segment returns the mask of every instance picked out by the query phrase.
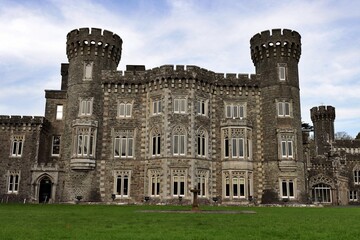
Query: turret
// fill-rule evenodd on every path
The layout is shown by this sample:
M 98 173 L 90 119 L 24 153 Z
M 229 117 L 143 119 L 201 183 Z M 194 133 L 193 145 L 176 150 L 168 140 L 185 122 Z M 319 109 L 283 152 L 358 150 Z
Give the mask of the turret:
M 102 118 L 103 110 L 101 74 L 102 70 L 116 70 L 121 57 L 122 39 L 117 35 L 109 31 L 95 28 L 80 28 L 69 32 L 67 36 L 66 51 L 69 62 L 68 66 L 67 87 L 67 108 L 65 114 L 65 127 L 66 137 L 63 142 L 67 147 L 65 158 L 70 159 L 70 168 L 73 170 L 93 170 L 96 165 L 96 160 L 100 157 L 101 145 L 99 141 L 102 137 Z
M 335 112 L 335 108 L 331 106 L 321 106 L 317 107 L 313 107 L 310 111 L 311 115 L 311 119 L 313 123 L 314 129 L 314 136 L 317 154 L 322 155 L 328 153 L 330 149 L 331 144 L 334 140 L 334 128 Z
M 278 29 L 274 29 L 271 31 L 264 31 L 253 36 L 250 41 L 251 47 L 251 57 L 256 69 L 256 72 L 266 76 L 263 80 L 262 85 L 265 86 L 276 84 L 280 81 L 286 81 L 287 84 L 295 87 L 299 87 L 298 70 L 298 64 L 301 53 L 301 35 L 295 31 L 284 29 L 285 30 Z
M 297 192 L 304 191 L 303 174 L 303 157 L 302 142 L 300 100 L 298 66 L 301 53 L 301 35 L 295 31 L 284 29 L 274 29 L 270 31 L 264 31 L 253 36 L 250 41 L 251 57 L 255 67 L 256 73 L 260 75 L 261 81 L 262 108 L 261 112 L 262 116 L 263 136 L 263 151 L 265 179 L 265 189 L 279 189 L 278 193 L 280 198 L 287 198 L 286 191 L 281 187 L 289 186 L 296 182 Z M 279 176 L 293 176 L 290 178 L 283 179 Z M 291 198 L 298 198 L 295 193 Z

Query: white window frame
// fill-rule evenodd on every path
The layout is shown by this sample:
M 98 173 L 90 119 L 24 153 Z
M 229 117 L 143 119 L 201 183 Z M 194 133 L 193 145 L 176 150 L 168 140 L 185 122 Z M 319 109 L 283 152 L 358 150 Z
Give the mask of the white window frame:
M 80 99 L 79 106 L 79 116 L 90 116 L 92 115 L 93 107 L 93 98 L 89 99 Z
M 354 179 L 354 184 L 359 185 L 360 183 L 360 170 L 357 169 L 353 171 Z
M 177 155 L 177 156 L 181 155 L 182 156 L 186 154 L 186 135 L 184 134 L 177 134 L 173 135 L 173 155 Z
M 323 203 L 331 203 L 332 201 L 332 190 L 330 186 L 326 184 L 321 183 L 312 187 L 312 197 L 314 202 L 316 203 L 320 202 Z M 324 200 L 324 196 L 329 201 L 322 201 Z M 319 202 L 319 195 L 322 199 Z
M 96 143 L 96 132 L 97 132 L 95 128 L 87 127 L 77 127 L 75 130 L 76 132 L 74 136 L 74 156 L 81 157 L 95 157 Z
M 132 105 L 134 104 L 127 102 L 119 102 L 118 105 L 118 117 L 121 118 L 131 118 L 132 116 Z
M 281 158 L 284 159 L 293 159 L 294 157 L 294 144 L 292 139 L 288 139 L 284 140 L 281 140 L 280 148 L 281 150 Z
M 279 66 L 278 69 L 279 80 L 282 81 L 286 81 L 286 67 L 284 66 Z
M 277 103 L 278 117 L 291 117 L 292 107 L 292 106 L 291 102 L 284 101 L 280 101 Z
M 8 176 L 7 189 L 7 193 L 10 194 L 18 194 L 19 190 L 20 176 L 20 172 L 9 172 Z
M 225 117 L 227 118 L 238 119 L 236 118 L 242 119 L 246 117 L 246 105 L 244 104 L 235 104 L 231 103 L 229 104 L 225 104 Z
M 84 62 L 83 79 L 83 81 L 91 81 L 93 78 L 93 67 L 94 63 L 92 62 Z
M 197 134 L 196 138 L 197 142 L 197 156 L 202 157 L 207 157 L 208 149 L 208 135 L 206 131 L 202 129 L 200 129 Z
M 232 147 L 231 155 L 232 153 L 232 158 L 242 158 L 242 160 L 245 156 L 245 143 L 244 138 L 240 138 L 234 137 L 235 138 L 231 138 L 231 149 Z
M 187 111 L 187 99 L 185 98 L 175 98 L 174 100 L 173 111 L 174 113 L 181 114 L 185 114 Z
M 115 195 L 115 198 L 126 198 L 130 197 L 131 183 L 131 171 L 117 171 L 115 172 L 114 181 L 114 187 L 113 191 Z
M 252 184 L 250 179 L 246 179 L 246 174 L 242 175 L 240 175 L 236 173 L 230 172 L 229 174 L 225 175 L 223 179 L 224 187 L 223 193 L 226 199 L 246 199 L 251 194 L 252 190 L 250 185 Z M 250 176 L 250 173 L 248 173 L 248 176 Z
M 60 153 L 61 147 L 60 149 L 61 143 L 61 136 L 59 135 L 53 135 L 52 138 L 52 145 L 51 156 L 59 156 L 60 154 Z M 58 139 L 58 141 L 54 141 L 57 139 Z M 58 149 L 58 150 L 55 149 L 59 148 Z
M 208 186 L 208 171 L 201 170 L 197 172 L 197 189 L 200 191 L 198 195 L 200 197 L 207 197 L 208 195 L 208 190 L 207 192 Z
M 11 143 L 10 156 L 13 157 L 21 157 L 23 153 L 24 144 L 25 140 L 25 136 L 21 135 L 14 135 L 13 137 L 12 135 Z
M 162 112 L 162 103 L 161 99 L 153 99 L 152 102 L 152 115 L 160 115 Z
M 151 171 L 150 169 L 149 174 L 149 195 L 152 197 L 158 197 L 160 196 L 161 186 L 161 177 L 159 172 L 157 171 Z
M 61 104 L 57 105 L 56 106 L 56 120 L 62 120 L 63 118 L 63 105 L 59 105 Z
M 280 195 L 282 199 L 295 199 L 296 197 L 296 190 L 295 192 L 296 181 L 293 179 L 280 179 L 279 184 L 280 184 L 279 189 L 280 187 Z
M 196 101 L 196 111 L 197 115 L 203 116 L 207 116 L 208 114 L 208 100 L 206 100 L 200 99 Z
M 151 141 L 151 150 L 152 156 L 160 156 L 161 154 L 161 137 L 160 133 L 152 133 L 154 134 L 150 137 L 152 138 Z
M 134 139 L 133 135 L 129 133 L 127 134 L 123 134 L 119 133 L 121 134 L 117 134 L 114 139 L 114 157 L 117 158 L 133 158 L 134 156 Z
M 186 196 L 187 188 L 186 179 L 187 181 L 186 175 L 186 171 L 182 170 L 173 170 L 171 178 L 172 188 L 172 196 L 176 197 L 182 197 Z
M 349 193 L 349 201 L 352 202 L 358 201 L 358 191 L 354 190 L 350 190 Z

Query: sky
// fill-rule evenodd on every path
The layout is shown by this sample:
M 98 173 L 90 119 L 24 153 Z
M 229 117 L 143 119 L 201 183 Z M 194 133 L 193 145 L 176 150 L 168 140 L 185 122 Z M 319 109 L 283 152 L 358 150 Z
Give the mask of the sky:
M 68 62 L 66 55 L 66 36 L 71 30 L 84 27 L 94 27 L 109 30 L 119 35 L 123 41 L 122 57 L 118 69 L 124 71 L 127 64 L 144 65 L 149 69 L 167 64 L 180 65 L 195 65 L 219 73 L 256 73 L 250 55 L 250 38 L 257 33 L 268 29 L 281 28 L 296 30 L 302 37 L 302 53 L 299 65 L 302 116 L 302 122 L 311 123 L 310 108 L 322 105 L 330 105 L 336 107 L 335 132 L 345 132 L 354 137 L 360 130 L 360 0 L 276 0 L 120 0 L 116 1 L 106 0 L 101 1 L 85 0 L 0 0 L 0 115 L 19 115 L 44 116 L 45 100 L 45 89 L 54 90 L 60 89 L 61 80 L 60 64 Z

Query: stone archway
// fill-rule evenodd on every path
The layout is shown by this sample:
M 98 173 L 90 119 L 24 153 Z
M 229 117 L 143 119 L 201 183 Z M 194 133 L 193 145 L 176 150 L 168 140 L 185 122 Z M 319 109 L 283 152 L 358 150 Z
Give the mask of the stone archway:
M 46 203 L 50 201 L 52 196 L 52 186 L 53 184 L 51 180 L 48 176 L 46 176 L 42 178 L 39 183 L 39 196 L 38 194 L 39 203 Z

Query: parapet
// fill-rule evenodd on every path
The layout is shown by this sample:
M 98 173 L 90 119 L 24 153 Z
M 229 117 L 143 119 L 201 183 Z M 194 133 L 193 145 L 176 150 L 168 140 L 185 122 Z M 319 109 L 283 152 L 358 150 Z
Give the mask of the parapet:
M 146 84 L 150 82 L 168 80 L 174 80 L 178 79 L 183 80 L 194 80 L 213 85 L 230 86 L 244 86 L 255 87 L 260 85 L 260 76 L 255 74 L 231 73 L 216 73 L 200 67 L 192 65 L 162 65 L 162 66 L 147 70 L 146 71 L 144 66 L 127 66 L 127 71 L 102 70 L 102 79 L 103 83 L 140 84 Z
M 320 120 L 327 120 L 334 121 L 335 119 L 335 108 L 331 106 L 318 106 L 320 107 L 315 107 L 311 108 L 310 112 L 311 114 L 311 120 L 314 122 Z
M 112 31 L 98 29 L 98 28 L 82 28 L 73 30 L 67 34 L 67 56 L 69 61 L 76 56 L 81 55 L 100 56 L 110 58 L 118 64 L 120 60 L 121 56 L 122 44 L 122 39 L 118 35 L 111 32 Z
M 0 115 L 0 124 L 5 125 L 14 125 L 33 124 L 38 125 L 36 124 L 41 124 L 45 123 L 45 119 L 44 117 L 36 116 L 21 116 L 15 115 L 11 116 L 5 115 Z
M 287 29 L 274 29 L 270 31 L 268 30 L 257 34 L 252 37 L 250 41 L 251 49 L 251 56 L 254 64 L 259 61 L 263 60 L 264 58 L 277 57 L 291 57 L 299 61 L 301 53 L 301 37 L 298 32 Z

